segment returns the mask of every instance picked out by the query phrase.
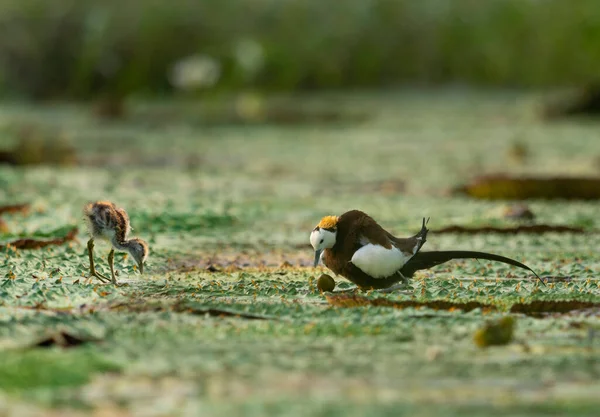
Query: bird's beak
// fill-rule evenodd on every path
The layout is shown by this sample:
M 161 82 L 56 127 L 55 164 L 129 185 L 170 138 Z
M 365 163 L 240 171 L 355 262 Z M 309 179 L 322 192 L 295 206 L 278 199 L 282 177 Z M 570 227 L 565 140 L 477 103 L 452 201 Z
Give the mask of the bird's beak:
M 143 274 L 144 265 L 142 262 L 140 265 L 139 263 L 139 268 L 140 274 Z
M 320 260 L 321 252 L 322 254 L 322 249 L 315 251 L 314 266 L 315 267 L 317 266 Z

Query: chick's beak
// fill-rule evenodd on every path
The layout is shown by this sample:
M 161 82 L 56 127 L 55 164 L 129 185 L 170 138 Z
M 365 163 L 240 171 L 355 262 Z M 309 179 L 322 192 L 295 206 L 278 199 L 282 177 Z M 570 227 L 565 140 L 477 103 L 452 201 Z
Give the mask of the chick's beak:
M 144 265 L 145 264 L 141 263 L 140 262 L 139 267 L 140 274 L 143 274 L 144 266 Z
M 315 267 L 317 266 L 320 260 L 321 252 L 322 254 L 322 249 L 320 249 L 315 251 L 314 266 Z

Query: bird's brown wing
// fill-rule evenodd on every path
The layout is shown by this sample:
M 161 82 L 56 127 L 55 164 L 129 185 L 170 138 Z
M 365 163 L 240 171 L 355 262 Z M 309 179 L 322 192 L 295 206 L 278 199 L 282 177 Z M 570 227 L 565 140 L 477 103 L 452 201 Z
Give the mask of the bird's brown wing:
M 388 236 L 392 241 L 394 245 L 399 249 L 404 252 L 413 254 L 419 251 L 426 241 L 427 234 L 429 230 L 426 226 L 428 219 L 423 218 L 423 222 L 421 230 L 413 236 L 408 238 L 398 238 L 394 236 L 387 232 Z
M 119 241 L 125 241 L 130 230 L 130 225 L 129 218 L 125 210 L 121 208 L 115 210 L 116 217 L 117 223 L 116 228 Z
M 369 243 L 381 246 L 387 249 L 391 249 L 393 243 L 389 236 L 391 236 L 385 230 L 370 217 L 365 215 L 357 224 L 357 235 L 360 245 L 362 246 Z

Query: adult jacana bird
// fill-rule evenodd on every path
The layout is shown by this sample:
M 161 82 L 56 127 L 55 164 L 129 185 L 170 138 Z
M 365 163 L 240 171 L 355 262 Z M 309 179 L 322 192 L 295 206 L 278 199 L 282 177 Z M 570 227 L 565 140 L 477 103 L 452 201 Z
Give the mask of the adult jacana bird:
M 421 248 L 425 244 L 428 231 L 425 218 L 420 231 L 412 237 L 404 238 L 397 238 L 380 226 L 373 218 L 360 210 L 351 210 L 339 216 L 325 216 L 311 232 L 310 242 L 315 251 L 314 267 L 322 259 L 325 265 L 335 273 L 344 277 L 362 289 L 385 289 L 396 288 L 407 283 L 416 271 L 430 268 L 454 259 L 482 259 L 505 263 L 531 271 L 545 285 L 536 273 L 529 267 L 515 260 L 502 256 L 489 253 L 472 251 L 438 251 L 420 252 Z
M 84 205 L 84 213 L 89 233 L 91 237 L 87 244 L 90 264 L 90 275 L 95 277 L 105 283 L 111 281 L 116 285 L 117 283 L 114 271 L 114 254 L 115 250 L 129 252 L 137 264 L 141 274 L 143 274 L 144 263 L 147 258 L 149 251 L 147 243 L 143 240 L 138 238 L 133 238 L 129 239 L 128 235 L 131 229 L 129 218 L 125 210 L 121 208 L 117 208 L 114 203 L 107 201 L 98 201 Z M 108 261 L 111 273 L 111 279 L 98 272 L 95 268 L 93 251 L 94 247 L 94 239 L 99 239 L 107 241 L 113 246 L 108 256 Z

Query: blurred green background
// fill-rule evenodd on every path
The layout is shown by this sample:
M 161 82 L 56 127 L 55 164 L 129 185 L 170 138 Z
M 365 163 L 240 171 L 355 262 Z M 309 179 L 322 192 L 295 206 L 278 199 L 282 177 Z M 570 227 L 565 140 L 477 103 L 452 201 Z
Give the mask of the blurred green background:
M 575 85 L 592 81 L 600 69 L 600 3 L 596 0 L 422 0 L 339 0 L 332 2 L 317 0 L 131 0 L 127 1 L 59 0 L 3 0 L 0 4 L 0 92 L 5 95 L 29 98 L 89 98 L 101 94 L 136 94 L 163 95 L 175 92 L 236 90 L 248 88 L 270 91 L 287 91 L 459 83 L 479 86 L 540 88 Z
M 493 416 L 598 415 L 600 384 L 600 216 L 600 147 L 598 121 L 560 116 L 600 114 L 600 0 L 0 0 L 0 206 L 25 204 L 28 210 L 4 211 L 0 221 L 0 309 L 0 416 L 173 416 L 178 415 L 325 416 Z M 317 291 L 313 283 L 326 268 L 313 268 L 309 233 L 322 216 L 361 208 L 398 237 L 415 234 L 423 217 L 432 217 L 426 250 L 481 250 L 521 260 L 549 281 L 544 288 L 533 277 L 501 264 L 457 260 L 420 273 L 411 283 L 413 292 L 370 296 L 398 302 L 418 300 L 419 308 L 396 309 L 375 303 L 344 309 Z M 115 262 L 122 288 L 86 280 L 89 268 L 82 208 L 88 200 L 110 199 L 128 211 L 135 235 L 147 240 L 151 249 L 144 276 L 135 273 L 131 257 L 119 252 Z M 541 178 L 574 177 L 581 201 L 564 201 L 564 183 L 479 187 L 479 198 L 453 192 L 486 174 Z M 489 322 L 509 315 L 518 322 L 510 344 L 482 349 L 473 340 Z M 38 250 L 17 250 L 7 244 L 24 239 L 57 239 L 77 225 L 77 239 Z M 437 301 L 493 303 L 499 310 L 435 310 Z M 48 346 L 48 335 L 67 331 L 81 346 Z M 562 89 L 582 89 L 579 104 L 551 103 L 550 92 L 562 101 Z M 516 303 L 549 302 L 547 311 L 509 312 Z M 98 241 L 96 263 L 106 275 L 108 244 Z M 508 206 L 507 194 L 528 200 L 525 206 Z M 489 226 L 520 231 L 515 234 L 486 233 Z M 527 232 L 530 225 L 554 230 L 542 235 Z M 458 227 L 467 227 L 473 234 L 438 232 Z M 580 228 L 572 233 L 556 233 L 556 226 Z M 230 317 L 239 314 L 263 315 L 264 320 Z M 337 291 L 351 286 L 336 275 Z M 540 199 L 538 191 L 550 190 L 551 200 Z

